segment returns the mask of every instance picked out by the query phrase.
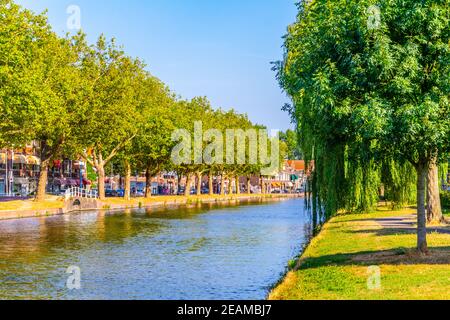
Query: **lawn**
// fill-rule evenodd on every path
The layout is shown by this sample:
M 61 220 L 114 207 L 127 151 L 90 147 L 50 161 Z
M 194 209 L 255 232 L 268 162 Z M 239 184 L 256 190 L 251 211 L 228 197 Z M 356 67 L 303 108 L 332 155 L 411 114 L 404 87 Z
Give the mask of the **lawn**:
M 35 202 L 33 199 L 25 200 L 10 201 L 0 202 L 0 211 L 12 211 L 35 210 L 39 210 L 58 209 L 63 208 L 64 202 L 61 197 L 51 196 L 47 196 L 44 202 Z
M 396 217 L 414 214 L 413 209 L 392 212 L 385 208 L 379 208 L 375 213 L 357 215 L 344 215 L 336 217 L 326 224 L 320 234 L 311 243 L 300 260 L 295 271 L 291 271 L 281 285 L 274 289 L 269 298 L 273 299 L 316 300 L 369 300 L 392 299 L 406 300 L 429 299 L 450 299 L 450 233 L 450 229 L 445 227 L 429 234 L 430 256 L 418 256 L 414 250 L 416 243 L 415 226 L 405 229 L 396 226 Z M 394 221 L 386 227 L 383 221 Z M 378 272 L 380 281 L 376 281 Z

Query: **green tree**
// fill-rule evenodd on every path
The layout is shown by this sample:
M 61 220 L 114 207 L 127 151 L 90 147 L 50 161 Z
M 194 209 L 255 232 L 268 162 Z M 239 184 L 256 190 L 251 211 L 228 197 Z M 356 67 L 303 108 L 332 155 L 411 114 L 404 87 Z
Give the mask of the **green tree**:
M 280 132 L 280 140 L 284 142 L 286 144 L 287 150 L 287 158 L 290 160 L 300 160 L 302 159 L 302 155 L 299 142 L 298 139 L 298 134 L 294 131 L 290 129 L 289 129 L 285 132 Z
M 174 145 L 171 139 L 171 134 L 176 128 L 176 119 L 181 116 L 180 110 L 178 110 L 175 98 L 166 86 L 158 79 L 149 75 L 146 80 L 144 86 L 143 107 L 142 111 L 143 120 L 142 125 L 133 141 L 132 146 L 133 151 L 131 153 L 136 161 L 138 170 L 145 172 L 146 181 L 145 197 L 151 197 L 151 179 L 161 171 L 169 169 L 171 164 L 171 151 Z
M 41 201 L 45 199 L 47 180 L 47 172 L 51 161 L 56 159 L 64 153 L 69 154 L 69 147 L 73 144 L 72 133 L 77 127 L 75 113 L 83 108 L 80 98 L 80 70 L 75 67 L 78 60 L 78 55 L 70 39 L 62 39 L 52 32 L 49 26 L 45 15 L 35 15 L 29 11 L 23 9 L 10 1 L 2 1 L 0 8 L 1 31 L 0 35 L 2 43 L 0 55 L 1 90 L 2 128 L 3 137 L 11 144 L 22 145 L 31 141 L 39 142 L 41 163 L 36 200 Z
M 185 131 L 189 137 L 189 146 L 188 150 L 184 150 L 186 157 L 182 164 L 176 164 L 173 169 L 180 175 L 184 175 L 186 178 L 185 196 L 189 196 L 191 185 L 196 177 L 198 182 L 197 187 L 201 183 L 201 179 L 204 173 L 208 171 L 209 166 L 203 162 L 203 146 L 204 148 L 202 131 L 204 130 L 203 126 L 205 123 L 207 128 L 211 124 L 210 117 L 213 110 L 210 103 L 206 97 L 196 97 L 189 101 L 179 101 L 177 108 L 179 116 L 176 121 L 177 129 Z M 196 131 L 200 135 L 196 136 Z M 200 193 L 201 189 L 196 191 Z
M 419 2 L 411 0 L 361 1 L 355 2 L 318 0 L 310 3 L 301 3 L 297 23 L 290 27 L 286 40 L 286 60 L 277 66 L 280 83 L 292 98 L 294 105 L 287 108 L 298 123 L 306 158 L 316 160 L 315 182 L 313 188 L 323 203 L 328 216 L 345 207 L 363 210 L 377 201 L 378 188 L 381 182 L 379 160 L 388 156 L 400 162 L 407 160 L 415 167 L 417 175 L 418 231 L 418 251 L 427 252 L 426 233 L 425 194 L 426 178 L 430 165 L 439 154 L 448 150 L 449 136 L 449 1 L 425 1 Z
M 80 38 L 80 43 L 84 44 L 81 54 L 81 66 L 86 85 L 84 89 L 84 98 L 90 106 L 88 110 L 78 115 L 80 129 L 77 135 L 80 143 L 85 149 L 81 153 L 82 157 L 96 169 L 98 176 L 99 199 L 105 199 L 105 166 L 128 144 L 137 136 L 143 118 L 140 112 L 141 96 L 141 85 L 147 75 L 143 70 L 144 66 L 142 62 L 128 57 L 115 45 L 114 41 L 107 42 L 102 35 L 95 46 L 89 46 Z
M 426 229 L 426 188 L 428 172 L 436 166 L 440 154 L 448 151 L 450 132 L 450 106 L 449 102 L 450 86 L 450 1 L 424 1 L 420 3 L 413 1 L 392 1 L 389 6 L 382 7 L 382 13 L 385 18 L 380 34 L 376 38 L 387 40 L 383 44 L 383 49 L 389 58 L 390 64 L 381 66 L 386 75 L 380 87 L 384 89 L 383 96 L 389 111 L 389 130 L 384 143 L 389 141 L 401 157 L 407 158 L 414 166 L 417 172 L 418 240 L 418 249 L 422 252 L 427 252 Z M 439 195 L 437 187 L 434 192 L 438 199 Z M 440 203 L 440 199 L 435 202 Z

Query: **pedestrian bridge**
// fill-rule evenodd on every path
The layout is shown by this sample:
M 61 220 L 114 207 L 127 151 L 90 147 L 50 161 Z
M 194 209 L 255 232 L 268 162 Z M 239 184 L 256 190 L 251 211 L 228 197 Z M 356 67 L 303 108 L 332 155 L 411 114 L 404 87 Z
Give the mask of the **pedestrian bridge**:
M 95 210 L 99 208 L 98 194 L 97 191 L 92 191 L 78 187 L 74 187 L 67 190 L 65 194 L 65 203 L 66 211 L 68 212 L 86 210 Z

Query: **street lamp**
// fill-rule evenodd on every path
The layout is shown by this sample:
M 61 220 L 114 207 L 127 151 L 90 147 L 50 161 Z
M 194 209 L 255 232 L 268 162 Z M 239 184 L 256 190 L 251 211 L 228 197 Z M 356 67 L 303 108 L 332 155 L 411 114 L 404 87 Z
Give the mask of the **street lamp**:
M 8 183 L 9 187 L 9 196 L 13 196 L 14 188 L 14 150 L 11 150 L 11 164 L 9 172 Z
M 80 187 L 82 190 L 84 186 L 83 183 L 83 175 L 84 171 L 85 163 L 81 161 L 79 161 L 80 173 Z

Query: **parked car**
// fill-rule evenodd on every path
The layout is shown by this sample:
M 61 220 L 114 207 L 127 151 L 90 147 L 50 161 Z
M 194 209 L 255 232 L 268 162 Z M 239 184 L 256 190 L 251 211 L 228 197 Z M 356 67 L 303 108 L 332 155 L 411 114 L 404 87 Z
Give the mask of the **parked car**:
M 204 194 L 209 194 L 209 188 L 207 188 L 205 187 L 201 189 L 201 193 Z
M 271 193 L 274 194 L 281 194 L 281 190 L 279 189 L 274 189 L 274 191 L 273 189 Z
M 122 189 L 118 189 L 120 190 L 115 190 L 113 194 L 115 194 L 112 196 L 117 197 L 124 197 L 125 193 L 126 192 Z
M 178 191 L 177 194 L 180 195 L 184 195 L 185 193 L 185 188 L 181 188 L 183 187 L 179 188 L 178 187 Z

